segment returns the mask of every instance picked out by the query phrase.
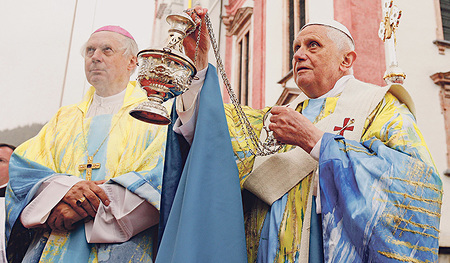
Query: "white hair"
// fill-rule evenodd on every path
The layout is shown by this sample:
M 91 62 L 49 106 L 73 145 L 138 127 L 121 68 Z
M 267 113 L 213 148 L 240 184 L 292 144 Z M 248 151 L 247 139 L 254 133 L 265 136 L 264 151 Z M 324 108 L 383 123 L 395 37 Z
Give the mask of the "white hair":
M 132 56 L 137 57 L 137 54 L 139 51 L 137 44 L 134 40 L 128 37 L 124 36 L 121 37 L 120 41 L 122 44 L 122 46 L 125 50 L 123 54 L 124 57 Z M 130 76 L 134 73 L 137 67 L 137 66 L 130 72 Z
M 339 51 L 345 52 L 354 51 L 355 51 L 355 46 L 352 40 L 346 34 L 339 30 L 332 27 L 326 26 L 327 30 L 327 35 L 329 39 L 333 41 L 336 45 Z M 347 71 L 351 74 L 353 74 L 353 67 L 352 67 Z
M 355 46 L 351 39 L 344 33 L 341 31 L 332 27 L 326 26 L 327 30 L 327 34 L 328 38 L 334 42 L 339 50 L 342 51 L 353 51 L 355 50 Z
M 123 54 L 126 56 L 137 56 L 138 51 L 139 52 L 137 44 L 133 39 L 123 36 L 120 41 L 121 42 L 123 47 L 125 50 Z

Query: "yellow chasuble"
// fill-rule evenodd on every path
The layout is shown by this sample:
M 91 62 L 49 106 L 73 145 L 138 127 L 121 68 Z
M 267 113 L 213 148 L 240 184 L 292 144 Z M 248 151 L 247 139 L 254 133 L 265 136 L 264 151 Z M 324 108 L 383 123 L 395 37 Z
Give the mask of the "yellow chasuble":
M 8 188 L 9 196 L 6 201 L 7 209 L 7 235 L 11 242 L 20 245 L 21 240 L 14 240 L 14 233 L 10 233 L 22 210 L 44 179 L 56 175 L 74 176 L 87 180 L 107 180 L 121 185 L 159 209 L 166 136 L 166 126 L 151 125 L 135 119 L 128 114 L 130 110 L 147 99 L 145 93 L 131 81 L 126 89 L 123 105 L 118 113 L 101 115 L 86 119 L 85 116 L 92 101 L 95 90 L 92 86 L 79 104 L 62 107 L 57 113 L 43 128 L 38 135 L 21 145 L 16 149 L 12 164 L 11 182 Z M 70 232 L 30 230 L 35 236 L 35 248 L 27 253 L 28 259 L 44 262 L 56 261 L 61 262 L 100 262 L 104 261 L 115 262 L 120 259 L 130 261 L 150 260 L 153 256 L 157 226 L 143 231 L 129 241 L 119 244 L 88 244 L 84 235 L 84 225 L 80 224 L 78 228 Z M 92 172 L 92 178 L 87 178 L 85 169 L 79 169 L 81 164 L 86 168 L 87 161 L 100 164 Z M 94 156 L 91 161 L 87 158 Z M 36 178 L 38 174 L 43 178 Z
M 362 134 L 361 143 L 374 138 L 380 140 L 388 147 L 397 150 L 420 160 L 434 168 L 434 164 L 427 147 L 411 113 L 406 106 L 398 101 L 389 91 L 384 98 L 366 120 Z M 312 172 L 289 191 L 287 201 L 278 235 L 278 251 L 274 262 L 294 262 L 300 248 L 302 228 L 312 176 Z M 261 232 L 269 206 L 245 189 L 243 195 L 248 258 L 248 262 L 256 262 Z M 255 156 L 251 155 L 244 134 L 233 105 L 227 104 L 225 109 L 230 135 L 235 156 L 240 175 L 241 188 L 252 170 Z M 261 110 L 257 110 L 247 107 L 243 108 L 258 136 L 262 128 L 262 119 L 268 108 Z M 325 100 L 320 113 L 316 118 L 314 123 L 326 117 L 334 112 L 339 97 L 330 97 Z M 308 104 L 309 99 L 297 106 L 297 111 L 301 112 Z M 290 151 L 294 146 L 286 145 L 279 152 Z

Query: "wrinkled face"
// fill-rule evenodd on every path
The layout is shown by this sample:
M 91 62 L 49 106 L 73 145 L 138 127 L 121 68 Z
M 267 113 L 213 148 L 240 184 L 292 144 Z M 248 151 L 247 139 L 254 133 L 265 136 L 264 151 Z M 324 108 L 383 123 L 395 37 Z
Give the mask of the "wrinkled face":
M 293 43 L 294 56 L 293 59 L 293 73 L 294 79 L 298 87 L 310 98 L 316 98 L 326 93 L 333 88 L 335 83 L 343 75 L 339 68 L 344 56 L 343 52 L 338 50 L 336 45 L 327 35 L 327 28 L 319 25 L 311 25 L 303 29 L 297 36 Z
M 124 48 L 120 41 L 121 35 L 115 32 L 101 31 L 91 35 L 86 45 L 86 50 L 84 51 L 85 61 L 85 72 L 88 82 L 95 87 L 109 87 L 119 82 L 128 81 L 132 67 L 134 68 L 129 58 L 123 55 Z
M 11 155 L 13 151 L 11 148 L 7 147 L 0 147 L 0 183 L 1 181 L 3 185 L 4 184 L 9 181 L 9 172 L 8 170 L 9 166 L 9 162 Z

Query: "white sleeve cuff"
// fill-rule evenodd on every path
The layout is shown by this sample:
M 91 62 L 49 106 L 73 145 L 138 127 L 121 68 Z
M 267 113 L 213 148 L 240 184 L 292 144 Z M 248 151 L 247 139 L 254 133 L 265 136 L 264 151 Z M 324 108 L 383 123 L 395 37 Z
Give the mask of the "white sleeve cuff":
M 52 210 L 60 201 L 70 189 L 75 184 L 83 180 L 79 178 L 74 176 L 53 176 L 48 179 L 41 184 L 33 200 L 25 207 L 20 216 L 20 219 L 25 228 L 30 228 L 35 227 L 41 225 L 45 223 Z
M 197 97 L 204 83 L 205 77 L 207 72 L 207 68 L 206 68 L 198 72 L 196 76 L 199 79 L 194 79 L 186 92 L 176 98 L 177 113 L 182 123 L 183 124 L 187 123 L 192 117 L 196 107 L 196 103 Z
M 198 95 L 202 88 L 208 68 L 205 68 L 197 73 L 198 79 L 193 81 L 188 90 L 180 96 L 176 97 L 176 106 L 178 118 L 174 124 L 173 129 L 175 133 L 181 134 L 191 145 L 195 130 L 195 125 L 197 117 L 198 107 Z
M 321 143 L 321 139 L 322 141 L 323 135 L 313 148 L 310 153 L 310 156 L 316 160 L 317 161 L 319 161 L 320 153 Z
M 196 109 L 193 115 L 193 117 L 183 124 L 180 118 L 177 119 L 173 127 L 174 132 L 183 136 L 191 146 L 194 138 L 195 130 L 195 126 L 197 118 L 198 113 L 197 108 L 198 110 L 197 106 Z
M 100 203 L 95 219 L 85 223 L 85 232 L 88 243 L 115 243 L 128 241 L 130 238 L 148 228 L 155 225 L 159 222 L 159 212 L 156 208 L 146 201 L 120 185 L 114 184 L 104 184 L 99 186 L 104 190 L 111 202 L 109 206 Z

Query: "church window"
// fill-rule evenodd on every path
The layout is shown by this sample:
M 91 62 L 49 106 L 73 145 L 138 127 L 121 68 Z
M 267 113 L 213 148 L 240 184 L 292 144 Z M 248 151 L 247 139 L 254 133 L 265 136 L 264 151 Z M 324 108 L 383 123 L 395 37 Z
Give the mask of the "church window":
M 432 42 L 438 47 L 438 49 L 440 54 L 444 55 L 446 49 L 450 48 L 450 0 L 435 0 L 436 19 L 437 23 L 437 39 Z
M 288 19 L 286 22 L 285 33 L 288 36 L 283 39 L 286 39 L 285 44 L 285 50 L 286 50 L 285 54 L 289 54 L 289 57 L 286 57 L 284 64 L 284 73 L 287 74 L 292 68 L 292 60 L 294 53 L 292 48 L 292 44 L 296 36 L 300 29 L 305 23 L 305 0 L 285 0 L 286 7 L 285 12 Z
M 442 21 L 443 30 L 444 40 L 450 41 L 450 0 L 440 0 L 440 5 Z
M 253 47 L 252 43 L 253 39 L 252 29 L 253 17 L 253 7 L 242 7 L 237 9 L 235 13 L 224 18 L 224 23 L 227 30 L 227 35 L 233 37 L 233 43 L 232 62 L 233 68 L 232 72 L 233 80 L 232 86 L 241 105 L 251 105 L 252 91 L 252 63 Z
M 242 105 L 249 105 L 249 76 L 250 76 L 249 72 L 250 52 L 249 54 L 250 48 L 250 31 L 246 31 L 237 42 L 237 73 L 238 71 L 237 78 L 237 89 L 239 100 Z

